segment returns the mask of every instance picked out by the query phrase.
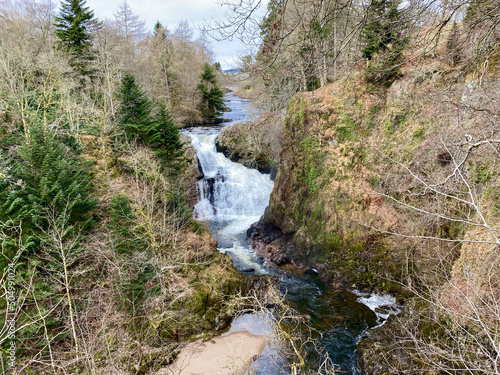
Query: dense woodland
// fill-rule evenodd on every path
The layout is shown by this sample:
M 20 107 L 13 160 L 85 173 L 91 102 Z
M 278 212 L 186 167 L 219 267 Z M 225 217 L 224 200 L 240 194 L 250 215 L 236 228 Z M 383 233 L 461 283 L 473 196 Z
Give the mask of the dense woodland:
M 175 30 L 167 30 L 159 20 L 151 31 L 123 1 L 112 20 L 100 20 L 83 0 L 45 1 L 1 1 L 0 7 L 0 231 L 2 280 L 0 343 L 5 359 L 15 340 L 16 373 L 153 374 L 173 361 L 178 343 L 201 335 L 208 338 L 231 321 L 251 283 L 233 268 L 231 260 L 219 252 L 206 227 L 192 219 L 197 169 L 193 152 L 179 136 L 179 127 L 217 122 L 224 110 L 221 73 L 207 42 L 209 34 L 217 39 L 239 36 L 253 52 L 241 58 L 241 68 L 250 78 L 238 93 L 255 99 L 267 114 L 262 122 L 244 132 L 255 132 L 252 147 L 268 151 L 266 164 L 279 168 L 267 220 L 303 251 L 285 255 L 299 265 L 322 265 L 327 282 L 343 279 L 361 288 L 394 293 L 408 307 L 403 315 L 365 345 L 363 373 L 500 374 L 499 243 L 499 170 L 500 6 L 496 0 L 449 1 L 421 0 L 406 2 L 395 0 L 271 0 L 267 5 L 251 0 L 220 3 L 229 9 L 228 20 L 208 25 L 197 40 L 189 23 L 181 20 Z M 0 363 L 4 372 L 13 371 L 6 361 Z

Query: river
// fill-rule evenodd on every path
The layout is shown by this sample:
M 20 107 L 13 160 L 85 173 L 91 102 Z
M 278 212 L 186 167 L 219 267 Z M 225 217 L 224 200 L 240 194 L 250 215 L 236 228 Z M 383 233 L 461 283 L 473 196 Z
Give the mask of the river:
M 187 128 L 181 132 L 190 136 L 205 177 L 198 182 L 199 201 L 194 210 L 194 218 L 207 222 L 213 236 L 218 242 L 220 251 L 230 255 L 236 268 L 259 275 L 270 274 L 279 277 L 280 289 L 291 306 L 299 313 L 310 317 L 313 337 L 319 341 L 321 350 L 325 351 L 342 372 L 348 374 L 357 374 L 357 343 L 365 332 L 376 325 L 383 324 L 384 318 L 392 311 L 397 312 L 393 299 L 387 296 L 363 295 L 354 291 L 337 291 L 323 284 L 313 272 L 301 276 L 264 264 L 251 248 L 246 236 L 246 231 L 264 212 L 273 188 L 273 183 L 269 176 L 231 161 L 216 151 L 215 140 L 223 126 L 229 126 L 236 121 L 249 121 L 258 116 L 250 101 L 227 94 L 227 106 L 233 111 L 224 113 L 224 118 L 232 120 L 232 123 L 216 126 Z M 272 348 L 268 348 L 263 357 L 253 364 L 254 373 L 265 375 L 286 373 L 286 366 L 276 360 Z M 232 330 L 245 329 L 257 334 L 262 333 L 269 329 L 264 320 L 247 316 L 241 321 L 233 323 Z M 307 357 L 308 366 L 314 368 L 319 357 L 311 352 Z

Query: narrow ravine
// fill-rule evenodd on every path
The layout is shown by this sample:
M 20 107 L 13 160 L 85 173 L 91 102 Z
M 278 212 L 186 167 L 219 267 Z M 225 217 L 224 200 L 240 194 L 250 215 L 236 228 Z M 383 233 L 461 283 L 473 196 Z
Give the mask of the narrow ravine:
M 257 222 L 267 206 L 274 185 L 269 176 L 230 161 L 223 154 L 216 151 L 215 140 L 223 126 L 185 128 L 182 133 L 190 136 L 205 177 L 198 182 L 199 201 L 194 210 L 195 218 L 207 222 L 213 236 L 218 242 L 220 251 L 228 253 L 233 260 L 235 267 L 244 272 L 259 274 L 273 274 L 279 278 L 281 289 L 290 303 L 299 313 L 310 316 L 316 337 L 334 362 L 345 374 L 357 374 L 357 343 L 366 330 L 381 323 L 386 311 L 382 311 L 384 305 L 390 307 L 393 303 L 392 299 L 385 297 L 363 295 L 342 291 L 336 291 L 324 285 L 313 272 L 300 276 L 265 265 L 251 248 L 245 233 L 252 223 Z M 227 95 L 228 105 L 233 111 L 225 113 L 224 117 L 236 121 L 249 121 L 251 116 L 256 114 L 250 101 Z M 256 373 L 269 375 L 282 373 L 282 367 L 279 363 L 274 368 L 263 358 L 260 364 L 256 364 L 254 369 Z M 254 333 L 263 332 L 267 327 L 254 327 Z M 315 354 L 311 353 L 307 358 L 310 363 L 315 362 Z

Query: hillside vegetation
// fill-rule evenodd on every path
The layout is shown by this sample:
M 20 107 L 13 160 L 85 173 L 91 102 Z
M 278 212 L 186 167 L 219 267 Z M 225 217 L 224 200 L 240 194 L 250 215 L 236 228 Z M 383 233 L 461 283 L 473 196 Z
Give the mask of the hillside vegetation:
M 99 22 L 84 1 L 63 1 L 58 14 L 50 2 L 2 2 L 0 6 L 0 243 L 1 252 L 0 345 L 2 351 L 2 373 L 67 374 L 155 373 L 173 361 L 180 342 L 200 337 L 207 339 L 229 324 L 235 312 L 233 300 L 252 287 L 252 278 L 243 278 L 228 256 L 220 253 L 207 228 L 192 219 L 192 210 L 197 198 L 195 188 L 200 173 L 195 152 L 185 137 L 180 137 L 178 126 L 203 122 L 204 116 L 212 121 L 220 115 L 222 92 L 218 88 L 211 53 L 202 40 L 194 41 L 188 22 L 181 22 L 172 34 L 158 22 L 150 34 L 125 1 L 119 8 L 114 21 Z
M 404 313 L 373 333 L 360 344 L 360 368 L 363 373 L 433 373 L 498 373 L 500 269 L 498 220 L 500 71 L 499 28 L 500 9 L 497 3 L 488 1 L 446 3 L 419 1 L 403 5 L 396 1 L 373 1 L 368 3 L 327 1 L 299 2 L 271 1 L 261 27 L 263 36 L 259 51 L 248 67 L 262 84 L 262 95 L 268 109 L 282 115 L 283 136 L 275 185 L 266 214 L 247 232 L 256 250 L 269 260 L 279 264 L 289 263 L 317 269 L 321 277 L 335 287 L 373 290 L 394 293 L 405 306 Z

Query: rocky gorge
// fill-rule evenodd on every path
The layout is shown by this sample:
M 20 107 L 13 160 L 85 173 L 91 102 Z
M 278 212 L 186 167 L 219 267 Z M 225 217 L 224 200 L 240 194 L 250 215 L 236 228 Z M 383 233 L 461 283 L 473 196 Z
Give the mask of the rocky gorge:
M 406 66 L 401 77 L 386 90 L 377 90 L 366 85 L 362 76 L 356 74 L 311 92 L 297 94 L 290 102 L 282 123 L 283 135 L 274 188 L 264 215 L 246 232 L 254 248 L 264 258 L 279 265 L 291 263 L 300 268 L 315 268 L 323 280 L 335 289 L 344 288 L 392 293 L 405 307 L 403 315 L 368 335 L 359 345 L 361 373 L 388 373 L 425 367 L 427 359 L 418 350 L 419 345 L 427 347 L 433 341 L 434 333 L 449 329 L 454 335 L 452 341 L 466 340 L 466 345 L 474 345 L 461 330 L 469 329 L 481 336 L 488 333 L 476 325 L 470 315 L 498 294 L 498 244 L 496 235 L 499 224 L 497 213 L 498 157 L 495 151 L 499 102 L 495 92 L 499 84 L 497 69 L 492 69 L 479 80 L 476 73 L 465 76 L 436 59 L 421 67 Z M 237 155 L 234 160 L 262 169 L 262 164 L 247 162 L 264 160 L 260 146 L 253 151 L 258 136 L 265 145 L 267 135 L 248 124 L 220 136 L 216 143 L 223 146 L 226 154 Z M 393 342 L 395 337 L 416 342 L 409 348 L 401 349 Z M 499 314 L 496 310 L 477 318 L 490 323 Z M 441 308 L 455 327 L 451 328 L 440 320 Z M 448 365 L 454 359 L 451 355 L 441 360 Z M 416 333 L 409 333 L 408 327 L 415 327 Z M 398 355 L 386 356 L 393 349 Z

